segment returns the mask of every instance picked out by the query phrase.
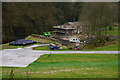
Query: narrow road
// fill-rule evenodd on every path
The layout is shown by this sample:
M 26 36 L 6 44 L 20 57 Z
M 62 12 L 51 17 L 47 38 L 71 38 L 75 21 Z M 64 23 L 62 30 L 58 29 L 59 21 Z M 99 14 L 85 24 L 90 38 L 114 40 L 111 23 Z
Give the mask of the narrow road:
M 120 54 L 119 52 L 120 52 L 120 51 L 50 51 L 37 50 L 33 50 L 33 51 L 47 54 L 51 53 L 55 54 L 62 53 L 85 53 L 89 54 L 89 53 L 102 54 Z M 34 45 L 27 47 L 26 47 L 22 49 L 27 49 L 32 50 L 34 46 L 35 47 L 42 46 L 46 46 L 50 44 L 41 44 L 39 45 Z
M 49 53 L 53 54 L 57 54 L 70 53 L 79 53 L 83 54 L 81 53 L 86 54 L 91 54 L 89 53 L 98 54 L 120 54 L 119 52 L 120 52 L 120 51 L 47 51 L 36 50 L 32 50 L 34 46 L 35 47 L 42 46 L 46 46 L 50 44 L 41 44 L 39 45 L 33 45 L 28 47 L 15 49 L 8 49 L 0 50 L 0 60 L 1 58 L 0 62 L 0 66 L 15 67 L 26 67 L 33 62 L 38 59 L 41 55 L 46 54 L 51 54 Z
M 87 53 L 85 54 L 92 54 L 90 53 L 97 54 L 120 54 L 120 51 L 41 51 L 35 50 L 36 52 L 47 53 L 45 54 L 49 53 L 47 54 L 51 53 L 54 54 L 58 54 L 62 53 L 60 54 L 64 53 L 62 54 L 67 53 L 82 53 L 80 54 L 85 53 L 83 54 Z

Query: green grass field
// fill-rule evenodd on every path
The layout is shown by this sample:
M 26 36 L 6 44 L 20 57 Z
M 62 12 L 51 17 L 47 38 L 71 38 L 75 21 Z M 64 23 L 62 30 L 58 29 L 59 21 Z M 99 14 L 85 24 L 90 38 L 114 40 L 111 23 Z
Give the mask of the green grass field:
M 49 57 L 48 58 L 48 54 L 44 54 L 37 60 L 28 66 L 29 67 L 23 68 L 3 67 L 2 70 L 3 78 L 9 78 L 10 76 L 10 71 L 13 70 L 14 72 L 14 78 L 47 78 L 117 78 L 118 76 L 118 54 L 53 54 Z

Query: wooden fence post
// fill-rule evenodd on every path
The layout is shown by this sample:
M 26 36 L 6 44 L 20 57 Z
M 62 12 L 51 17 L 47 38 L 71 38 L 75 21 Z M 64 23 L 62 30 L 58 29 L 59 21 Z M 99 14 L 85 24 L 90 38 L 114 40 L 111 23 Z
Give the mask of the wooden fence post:
M 14 72 L 15 71 L 11 70 L 10 75 L 10 79 L 8 80 L 15 80 L 13 79 L 14 75 Z

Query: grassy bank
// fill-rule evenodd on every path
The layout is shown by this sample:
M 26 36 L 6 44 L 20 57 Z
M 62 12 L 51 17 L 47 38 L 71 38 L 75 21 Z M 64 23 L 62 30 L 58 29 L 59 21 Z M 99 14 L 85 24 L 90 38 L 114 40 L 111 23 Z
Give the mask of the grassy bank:
M 19 48 L 23 48 L 25 46 L 21 46 L 9 45 L 9 43 L 5 43 L 7 44 L 2 44 L 0 50 L 5 49 L 14 49 Z
M 0 47 L 0 50 L 7 49 L 13 49 L 22 48 L 33 45 L 37 44 L 41 44 L 39 43 L 37 43 L 24 46 L 21 46 L 9 45 L 9 43 L 4 44 L 0 45 L 1 49 Z
M 111 44 L 113 45 L 109 45 L 102 47 L 97 47 L 93 49 L 85 49 L 79 51 L 118 51 L 118 46 L 120 45 L 116 44 Z M 64 48 L 61 50 L 50 50 L 50 47 L 48 46 L 42 46 L 38 47 L 35 47 L 34 50 L 40 50 L 53 51 L 74 51 L 66 48 Z
M 107 30 L 107 33 L 110 35 L 115 36 L 119 36 L 119 29 L 120 31 L 119 27 L 113 27 L 113 29 L 111 30 Z
M 42 44 L 55 43 L 51 40 L 50 40 L 39 38 L 34 37 L 30 36 L 26 37 L 25 39 L 31 40 L 39 42 L 35 44 Z M 27 45 L 25 46 L 21 46 L 9 45 L 9 43 L 4 44 L 0 45 L 1 49 L 0 47 L 0 50 L 5 49 L 10 49 L 23 48 L 27 46 L 36 45 L 34 44 Z
M 65 48 L 64 48 L 61 50 L 50 50 L 50 46 L 38 46 L 40 47 L 35 47 L 34 50 L 39 50 L 52 51 L 72 51 L 72 50 Z
M 118 44 L 113 44 L 115 45 L 110 45 L 102 47 L 98 47 L 93 49 L 84 49 L 81 51 L 119 51 L 118 46 Z
M 3 74 L 3 78 L 9 78 L 10 76 L 10 71 L 13 70 L 14 72 L 14 78 L 28 78 L 26 77 L 33 78 L 117 78 L 118 66 L 118 54 L 53 54 L 49 57 L 48 58 L 48 54 L 44 54 L 46 55 L 43 55 L 37 60 L 28 66 L 29 67 L 23 68 L 19 68 L 3 67 L 2 70 Z

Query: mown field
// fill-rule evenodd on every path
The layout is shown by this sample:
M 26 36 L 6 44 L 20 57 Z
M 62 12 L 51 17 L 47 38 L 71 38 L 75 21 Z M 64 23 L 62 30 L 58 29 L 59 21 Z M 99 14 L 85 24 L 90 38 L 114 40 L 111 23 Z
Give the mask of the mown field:
M 118 54 L 77 54 L 73 53 L 75 54 L 52 54 L 52 55 L 48 57 L 48 54 L 45 54 L 43 55 L 38 59 L 27 67 L 26 68 L 22 68 L 4 67 L 2 68 L 3 78 L 10 78 L 10 71 L 13 70 L 14 74 L 13 78 L 117 78 L 118 76 Z

